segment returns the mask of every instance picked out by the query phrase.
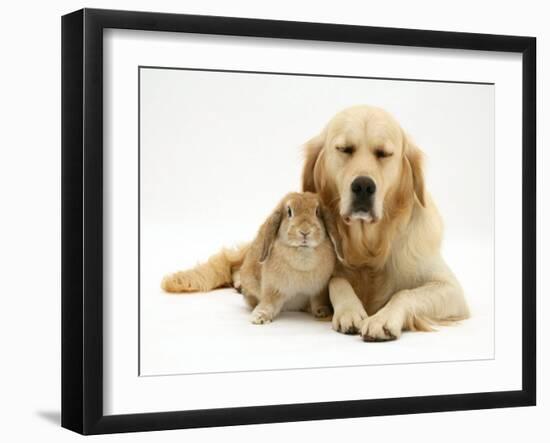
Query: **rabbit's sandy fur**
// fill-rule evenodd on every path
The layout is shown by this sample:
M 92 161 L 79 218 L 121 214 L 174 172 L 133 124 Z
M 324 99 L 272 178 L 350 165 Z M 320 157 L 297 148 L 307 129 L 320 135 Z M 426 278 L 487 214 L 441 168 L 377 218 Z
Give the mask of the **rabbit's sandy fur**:
M 335 255 L 341 259 L 342 255 L 342 246 L 332 214 L 321 204 L 317 194 L 307 192 L 287 194 L 259 230 L 253 242 L 231 249 L 223 249 L 205 262 L 191 269 L 175 272 L 164 277 L 161 288 L 170 293 L 205 292 L 222 287 L 232 286 L 241 291 L 249 305 L 253 308 L 252 321 L 256 323 L 266 323 L 272 320 L 281 309 L 310 311 L 317 317 L 328 317 L 332 311 L 328 295 L 328 283 L 335 265 Z M 301 236 L 299 227 L 304 227 L 310 231 L 311 248 L 300 247 Z M 294 216 L 289 219 L 287 210 L 290 205 Z
M 327 317 L 331 312 L 328 290 L 328 282 L 334 269 L 336 257 L 335 248 L 339 247 L 334 230 L 334 224 L 328 213 L 323 208 L 316 194 L 310 193 L 290 193 L 283 198 L 275 210 L 262 226 L 247 252 L 235 282 L 249 304 L 253 309 L 251 321 L 256 324 L 263 324 L 272 321 L 281 310 L 309 310 L 317 317 Z M 308 233 L 308 246 L 300 246 L 305 241 L 300 231 Z

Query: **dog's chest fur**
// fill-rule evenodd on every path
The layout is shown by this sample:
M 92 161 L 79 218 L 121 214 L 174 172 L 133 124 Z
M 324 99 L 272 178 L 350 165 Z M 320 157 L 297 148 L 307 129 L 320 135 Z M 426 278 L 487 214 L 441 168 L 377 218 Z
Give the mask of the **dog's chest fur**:
M 439 250 L 441 224 L 437 213 L 430 217 L 433 223 L 426 223 L 427 217 L 423 217 L 421 210 L 414 211 L 407 222 L 394 232 L 388 245 L 387 254 L 380 266 L 372 267 L 367 266 L 349 267 L 339 264 L 335 274 L 345 276 L 362 302 L 369 315 L 373 314 L 386 304 L 392 295 L 401 290 L 413 288 L 418 286 L 427 280 L 429 274 L 433 274 L 439 255 L 432 252 Z

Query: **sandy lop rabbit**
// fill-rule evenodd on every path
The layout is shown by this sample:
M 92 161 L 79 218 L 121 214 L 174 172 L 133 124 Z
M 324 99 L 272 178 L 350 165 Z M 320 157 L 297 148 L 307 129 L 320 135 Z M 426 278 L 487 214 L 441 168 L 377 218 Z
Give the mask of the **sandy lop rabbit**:
M 253 308 L 251 320 L 254 324 L 270 323 L 282 310 L 309 310 L 315 317 L 325 317 L 331 314 L 330 301 L 328 295 L 328 283 L 334 269 L 336 257 L 342 258 L 341 246 L 335 223 L 329 211 L 324 208 L 316 193 L 289 193 L 283 198 L 269 218 L 264 222 L 246 254 L 240 270 L 233 275 L 234 284 L 243 294 L 249 305 Z
M 341 259 L 342 255 L 340 237 L 330 212 L 322 205 L 316 193 L 287 193 L 259 230 L 254 242 L 232 249 L 224 249 L 209 258 L 207 262 L 198 265 L 191 269 L 181 271 L 164 276 L 161 286 L 165 291 L 173 293 L 204 292 L 218 288 L 232 286 L 239 290 L 253 309 L 252 323 L 263 324 L 272 321 L 282 309 L 311 311 L 318 318 L 329 316 L 332 311 L 327 286 L 335 265 L 335 256 Z

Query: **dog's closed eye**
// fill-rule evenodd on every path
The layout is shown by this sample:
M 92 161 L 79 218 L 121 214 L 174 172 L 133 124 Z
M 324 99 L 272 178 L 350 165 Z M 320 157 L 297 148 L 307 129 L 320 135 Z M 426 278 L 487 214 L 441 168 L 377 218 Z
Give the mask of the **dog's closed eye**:
M 374 152 L 377 159 L 385 158 L 389 157 L 393 155 L 393 153 L 385 151 L 383 148 L 376 148 Z
M 336 149 L 342 153 L 350 155 L 355 151 L 355 149 L 354 147 L 350 145 L 345 145 L 347 146 L 338 146 Z

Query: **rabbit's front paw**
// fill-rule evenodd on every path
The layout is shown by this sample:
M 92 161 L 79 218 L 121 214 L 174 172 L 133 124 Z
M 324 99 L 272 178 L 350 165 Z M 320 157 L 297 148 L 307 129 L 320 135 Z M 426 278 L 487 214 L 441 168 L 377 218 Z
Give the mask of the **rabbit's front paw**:
M 261 324 L 266 324 L 272 322 L 273 318 L 271 314 L 267 312 L 262 310 L 254 309 L 254 310 L 251 315 L 251 322 L 258 325 Z
M 332 310 L 330 306 L 324 305 L 320 305 L 313 308 L 312 307 L 312 312 L 314 316 L 314 317 L 322 319 L 330 317 L 332 313 Z

